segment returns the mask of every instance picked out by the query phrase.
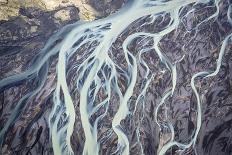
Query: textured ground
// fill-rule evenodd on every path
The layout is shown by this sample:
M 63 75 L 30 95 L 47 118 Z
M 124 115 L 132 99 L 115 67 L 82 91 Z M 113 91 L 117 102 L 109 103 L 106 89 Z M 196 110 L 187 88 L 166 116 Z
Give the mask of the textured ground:
M 232 28 L 228 20 L 227 13 L 230 2 L 222 0 L 219 4 L 219 13 L 217 17 L 210 20 L 196 28 L 197 23 L 216 12 L 216 7 L 212 4 L 197 6 L 195 12 L 182 17 L 182 21 L 176 29 L 163 37 L 158 45 L 164 54 L 178 70 L 176 88 L 172 97 L 168 98 L 159 110 L 157 120 L 155 116 L 155 111 L 163 96 L 172 87 L 172 75 L 159 60 L 158 55 L 154 52 L 147 52 L 141 56 L 149 67 L 151 72 L 148 77 L 153 76 L 144 96 L 135 108 L 134 104 L 148 79 L 144 78 L 145 70 L 143 65 L 138 64 L 138 70 L 136 84 L 128 106 L 131 112 L 136 111 L 128 115 L 121 123 L 123 130 L 126 134 L 130 143 L 130 154 L 142 155 L 141 144 L 145 155 L 156 155 L 161 147 L 170 140 L 170 131 L 164 124 L 172 123 L 175 131 L 174 139 L 182 143 L 189 143 L 196 129 L 197 99 L 191 87 L 191 77 L 197 72 L 215 70 L 223 40 L 232 32 Z M 97 18 L 103 18 L 117 11 L 123 5 L 123 1 L 99 1 L 90 0 L 87 4 L 96 14 L 82 12 L 83 4 L 76 4 L 75 1 L 70 1 L 70 5 L 56 5 L 48 9 L 37 3 L 31 5 L 28 1 L 27 5 L 17 4 L 16 13 L 6 15 L 4 11 L 0 12 L 6 16 L 0 22 L 0 80 L 25 71 L 29 69 L 49 38 L 63 27 L 81 20 L 93 20 Z M 232 154 L 232 53 L 231 40 L 226 47 L 219 73 L 215 76 L 207 78 L 197 78 L 195 82 L 201 101 L 202 124 L 197 139 L 195 147 L 191 147 L 182 154 L 217 155 L 227 155 Z M 53 99 L 53 94 L 56 88 L 57 80 L 56 68 L 57 69 L 58 54 L 50 57 L 48 63 L 48 70 L 45 83 L 37 94 L 26 101 L 20 109 L 20 113 L 10 126 L 0 142 L 0 154 L 8 155 L 21 154 L 30 155 L 43 154 L 48 155 L 53 154 L 52 141 L 50 137 L 49 123 L 49 115 L 54 104 Z M 37 74 L 15 83 L 0 87 L 0 128 L 1 132 L 9 119 L 14 115 L 13 110 L 24 96 L 37 88 L 44 74 L 44 70 L 39 70 Z M 170 20 L 169 14 L 160 14 L 157 19 L 149 24 L 150 17 L 142 18 L 133 23 L 119 36 L 110 49 L 111 53 L 110 57 L 118 66 L 124 69 L 128 68 L 122 51 L 122 43 L 129 35 L 138 32 L 148 32 L 153 33 L 161 31 Z M 82 63 L 89 54 L 83 53 L 74 56 L 68 61 L 67 70 L 67 77 L 68 85 L 74 104 L 76 114 L 74 129 L 71 139 L 72 147 L 75 155 L 81 154 L 85 144 L 85 137 L 81 121 L 80 110 L 80 93 L 74 88 L 77 70 L 71 67 Z M 111 122 L 116 113 L 119 106 L 119 98 L 116 94 L 112 93 L 107 114 L 99 123 L 98 139 L 101 141 L 99 154 L 105 155 L 114 154 L 117 147 L 117 136 L 111 128 Z M 132 42 L 128 48 L 137 59 L 140 48 L 146 48 L 152 45 L 152 40 L 139 38 Z M 122 93 L 126 92 L 127 78 L 121 73 L 118 77 L 118 84 Z M 107 95 L 100 89 L 97 95 L 96 102 L 102 101 Z M 0 1 L 0 9 L 8 7 L 14 2 Z M 175 145 L 165 154 L 178 154 L 178 149 Z M 98 113 L 90 118 L 90 123 L 105 110 L 101 108 Z M 80 51 L 85 51 L 94 44 L 89 46 L 83 46 Z M 195 6 L 187 5 L 185 13 Z M 65 34 L 71 31 L 68 27 Z M 60 43 L 61 38 L 53 46 Z M 157 121 L 164 125 L 158 126 Z M 138 132 L 140 136 L 138 144 Z

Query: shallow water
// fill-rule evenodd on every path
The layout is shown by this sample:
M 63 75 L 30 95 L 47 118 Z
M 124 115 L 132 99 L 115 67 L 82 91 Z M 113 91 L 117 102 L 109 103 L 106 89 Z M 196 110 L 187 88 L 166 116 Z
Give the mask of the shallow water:
M 66 26 L 50 37 L 43 49 L 33 56 L 22 72 L 1 75 L 0 87 L 2 107 L 0 118 L 1 122 L 0 139 L 2 154 L 81 154 L 85 155 L 106 154 L 120 154 L 124 155 L 133 154 L 157 155 L 168 154 L 226 154 L 232 154 L 230 134 L 232 130 L 231 121 L 232 84 L 231 71 L 231 31 L 231 1 L 215 0 L 159 0 L 155 1 L 149 0 L 139 0 L 137 1 L 127 1 L 119 11 L 107 17 L 90 22 L 84 22 L 80 21 Z M 0 54 L 3 65 L 7 56 Z M 19 52 L 18 57 L 22 58 L 25 56 Z

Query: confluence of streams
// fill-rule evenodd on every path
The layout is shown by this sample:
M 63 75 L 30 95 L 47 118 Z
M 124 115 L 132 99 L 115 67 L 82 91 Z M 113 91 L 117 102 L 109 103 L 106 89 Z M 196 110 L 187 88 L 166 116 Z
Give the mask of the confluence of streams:
M 118 138 L 117 145 L 118 154 L 129 155 L 129 141 L 120 124 L 129 114 L 133 113 L 129 110 L 128 105 L 136 84 L 137 74 L 137 64 L 140 63 L 146 68 L 145 78 L 147 79 L 144 87 L 137 98 L 135 108 L 141 97 L 146 95 L 146 91 L 153 76 L 146 62 L 142 60 L 141 56 L 147 49 L 140 50 L 137 58 L 129 51 L 128 46 L 131 42 L 137 38 L 144 37 L 152 38 L 153 42 L 152 47 L 158 56 L 160 60 L 166 67 L 172 75 L 172 88 L 166 92 L 155 110 L 155 117 L 156 123 L 160 126 L 157 118 L 160 107 L 164 104 L 166 99 L 172 96 L 176 86 L 176 81 L 177 75 L 176 64 L 174 64 L 164 56 L 158 44 L 162 38 L 177 28 L 180 22 L 180 13 L 184 7 L 190 4 L 195 5 L 201 3 L 208 4 L 206 3 L 213 2 L 216 9 L 215 13 L 208 17 L 196 26 L 197 27 L 204 22 L 217 17 L 219 13 L 219 4 L 220 0 L 174 0 L 170 1 L 160 0 L 133 0 L 126 3 L 121 10 L 111 16 L 91 22 L 78 22 L 72 25 L 67 26 L 51 37 L 44 48 L 34 60 L 32 65 L 29 69 L 22 73 L 8 77 L 0 81 L 0 89 L 4 89 L 9 86 L 25 79 L 29 79 L 39 74 L 41 77 L 40 81 L 36 89 L 22 97 L 17 104 L 4 127 L 0 132 L 0 144 L 2 145 L 5 136 L 9 128 L 17 119 L 20 114 L 20 110 L 24 108 L 28 101 L 40 91 L 45 82 L 48 71 L 48 61 L 51 56 L 58 54 L 57 73 L 57 85 L 54 93 L 53 100 L 54 105 L 50 115 L 49 122 L 50 132 L 52 139 L 53 149 L 55 155 L 68 154 L 74 154 L 71 145 L 71 136 L 74 132 L 75 114 L 75 109 L 67 83 L 67 63 L 74 54 L 80 52 L 83 44 L 98 42 L 96 46 L 88 49 L 84 52 L 92 51 L 88 57 L 80 64 L 76 65 L 77 70 L 76 87 L 80 95 L 80 113 L 82 125 L 85 137 L 85 144 L 83 150 L 83 155 L 95 155 L 99 154 L 100 144 L 97 137 L 98 131 L 98 122 L 105 116 L 108 109 L 112 91 L 119 96 L 119 107 L 112 121 L 112 128 Z M 110 57 L 110 48 L 122 32 L 126 30 L 130 24 L 143 17 L 150 16 L 154 21 L 159 13 L 165 13 L 170 15 L 170 19 L 169 24 L 160 31 L 155 33 L 141 32 L 137 32 L 130 35 L 124 40 L 122 47 L 128 67 L 127 71 L 123 72 L 124 75 L 128 80 L 125 93 L 122 93 L 118 84 L 118 75 L 117 66 Z M 199 131 L 201 127 L 201 101 L 197 90 L 195 86 L 195 78 L 200 77 L 205 78 L 216 75 L 219 71 L 224 52 L 232 34 L 229 34 L 222 43 L 216 69 L 214 72 L 205 71 L 194 74 L 191 78 L 191 86 L 197 100 L 196 128 L 190 142 L 186 144 L 181 143 L 174 140 L 174 128 L 170 122 L 167 126 L 171 132 L 172 138 L 157 151 L 159 155 L 165 154 L 172 146 L 176 146 L 183 151 L 195 145 Z M 103 101 L 94 106 L 93 104 L 96 95 L 100 88 L 104 88 L 104 93 L 106 97 Z M 93 124 L 90 121 L 90 117 L 102 107 L 106 110 L 104 113 L 97 117 Z M 229 7 L 227 15 L 230 23 L 232 23 L 230 15 L 231 7 Z M 103 74 L 104 82 L 101 81 L 98 75 L 99 71 Z M 109 69 L 109 74 L 105 75 L 103 68 Z M 61 119 L 63 119 L 63 125 L 58 124 Z M 142 144 L 140 149 L 143 150 Z M 140 136 L 138 131 L 137 136 Z M 57 43 L 53 46 L 56 41 Z

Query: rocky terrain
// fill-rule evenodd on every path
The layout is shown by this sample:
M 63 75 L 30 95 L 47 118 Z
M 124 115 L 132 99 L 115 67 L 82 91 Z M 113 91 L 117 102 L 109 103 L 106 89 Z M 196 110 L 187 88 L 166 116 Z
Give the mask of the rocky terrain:
M 50 155 L 54 154 L 51 133 L 51 118 L 50 114 L 54 106 L 54 96 L 56 89 L 58 74 L 57 74 L 59 54 L 51 55 L 45 63 L 41 58 L 57 46 L 63 43 L 65 38 L 75 27 L 78 22 L 89 23 L 96 20 L 105 18 L 119 11 L 127 1 L 123 0 L 14 0 L 0 0 L 0 155 L 41 155 L 39 154 Z M 153 48 L 141 56 L 142 61 L 138 65 L 138 71 L 135 86 L 128 102 L 129 113 L 124 120 L 120 122 L 122 131 L 126 133 L 130 146 L 130 154 L 141 155 L 155 155 L 159 153 L 162 147 L 172 139 L 171 123 L 175 132 L 173 139 L 186 144 L 191 141 L 198 124 L 197 116 L 199 115 L 198 100 L 192 87 L 192 77 L 197 73 L 203 71 L 211 72 L 215 70 L 223 46 L 223 42 L 232 32 L 231 22 L 228 18 L 232 12 L 227 12 L 232 2 L 220 0 L 217 7 L 214 3 L 187 5 L 180 14 L 181 21 L 177 28 L 166 35 L 159 41 L 159 47 L 165 58 L 175 65 L 177 70 L 176 87 L 171 97 L 165 100 L 165 104 L 161 105 L 157 113 L 158 106 L 162 101 L 165 94 L 172 89 L 173 81 L 173 75 L 165 65 Z M 176 145 L 167 150 L 166 155 L 177 154 L 193 155 L 197 154 L 212 155 L 225 155 L 232 154 L 232 112 L 232 68 L 231 39 L 224 49 L 224 54 L 221 60 L 220 70 L 217 75 L 210 77 L 197 77 L 194 82 L 201 102 L 201 126 L 194 147 L 181 150 Z M 118 84 L 123 96 L 126 92 L 129 79 L 125 76 L 129 71 L 127 61 L 132 62 L 131 57 L 126 60 L 123 51 L 123 44 L 127 37 L 134 33 L 143 32 L 156 33 L 162 31 L 169 23 L 172 15 L 161 12 L 154 21 L 150 16 L 143 17 L 130 24 L 119 36 L 109 49 L 109 56 L 114 64 L 117 64 Z M 85 134 L 81 120 L 80 105 L 80 93 L 75 86 L 81 83 L 75 83 L 81 71 L 76 69 L 78 65 L 82 64 L 91 54 L 92 48 L 97 46 L 99 42 L 89 42 L 78 48 L 79 52 L 67 60 L 67 79 L 68 86 L 75 110 L 75 118 L 74 131 L 71 137 L 71 145 L 75 155 L 82 154 L 85 144 Z M 112 122 L 120 105 L 119 96 L 112 91 L 109 104 L 109 108 L 97 127 L 100 150 L 100 155 L 120 154 L 117 135 L 112 129 Z M 128 50 L 140 61 L 139 51 L 153 47 L 154 41 L 150 38 L 136 38 L 127 46 Z M 34 64 L 42 67 L 34 74 L 29 74 L 26 78 L 7 84 L 1 83 L 4 79 L 13 76 L 29 71 Z M 107 98 L 104 88 L 99 88 L 93 105 Z M 57 131 L 67 124 L 65 114 L 60 116 Z M 88 119 L 93 124 L 97 117 L 105 111 L 101 109 Z M 106 68 L 102 74 L 98 72 L 99 80 L 104 84 L 103 73 L 110 74 L 112 70 Z M 33 93 L 38 87 L 40 91 L 27 98 L 27 94 Z M 218 11 L 217 16 L 206 21 L 202 22 Z M 60 100 L 64 102 L 64 92 L 60 92 Z M 146 78 L 146 68 L 145 64 L 149 65 L 149 73 Z M 137 98 L 142 91 L 146 87 L 146 93 Z M 100 30 L 109 30 L 107 25 Z M 187 12 L 193 8 L 195 9 L 193 13 Z M 87 27 L 85 32 L 92 32 Z M 82 41 L 91 36 L 83 37 Z M 149 85 L 145 86 L 149 80 Z M 91 89 L 96 89 L 91 85 Z M 84 74 L 88 74 L 87 70 Z

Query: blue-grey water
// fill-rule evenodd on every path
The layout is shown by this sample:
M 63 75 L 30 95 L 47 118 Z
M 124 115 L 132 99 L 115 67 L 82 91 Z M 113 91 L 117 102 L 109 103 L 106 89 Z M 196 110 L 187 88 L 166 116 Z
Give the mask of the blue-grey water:
M 8 74 L 4 69 L 8 55 L 6 51 L 0 55 L 2 61 L 1 66 L 3 73 L 0 82 L 1 99 L 0 130 L 0 146 L 1 154 L 25 154 L 86 155 L 105 155 L 116 154 L 127 155 L 132 154 L 143 155 L 161 155 L 170 154 L 227 155 L 232 154 L 232 117 L 231 113 L 232 101 L 232 59 L 231 55 L 232 29 L 232 19 L 231 0 L 129 0 L 115 13 L 106 17 L 89 22 L 79 21 L 62 28 L 52 35 L 41 50 L 33 55 L 23 71 Z M 17 58 L 22 59 L 25 55 L 13 52 Z

